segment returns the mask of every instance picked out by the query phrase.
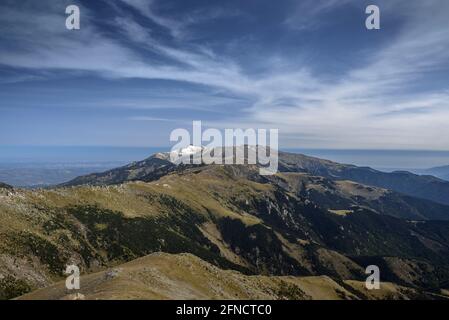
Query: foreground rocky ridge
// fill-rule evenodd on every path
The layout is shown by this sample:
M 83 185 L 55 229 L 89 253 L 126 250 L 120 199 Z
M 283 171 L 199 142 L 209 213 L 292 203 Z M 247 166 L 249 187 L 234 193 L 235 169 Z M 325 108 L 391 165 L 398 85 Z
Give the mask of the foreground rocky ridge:
M 444 298 L 444 295 L 422 294 L 414 289 L 400 286 L 390 283 L 383 283 L 381 290 L 370 291 L 366 289 L 363 282 L 350 280 L 338 283 L 329 277 L 325 276 L 294 277 L 290 276 L 247 276 L 235 271 L 226 271 L 216 267 L 190 254 L 182 254 L 174 255 L 162 253 L 156 253 L 104 271 L 83 276 L 80 280 L 81 286 L 80 290 L 67 290 L 64 281 L 19 297 L 20 300 L 50 299 L 55 300 L 140 299 L 241 299 L 249 300 L 260 299 L 331 300 L 388 299 Z

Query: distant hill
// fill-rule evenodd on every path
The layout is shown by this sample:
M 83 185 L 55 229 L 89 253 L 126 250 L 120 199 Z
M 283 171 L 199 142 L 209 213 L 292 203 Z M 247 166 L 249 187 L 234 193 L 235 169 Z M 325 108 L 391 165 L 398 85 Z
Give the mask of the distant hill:
M 449 182 L 432 176 L 427 175 L 423 176 L 403 171 L 388 173 L 380 171 L 367 167 L 359 167 L 354 165 L 342 164 L 331 161 L 294 153 L 279 152 L 279 172 L 299 172 L 308 173 L 315 176 L 322 176 L 334 180 L 348 180 L 360 183 L 365 185 L 378 187 L 388 189 L 411 196 L 429 200 L 443 204 L 449 205 Z M 79 177 L 62 185 L 62 186 L 93 185 L 104 185 L 119 184 L 128 181 L 151 181 L 175 170 L 176 165 L 169 161 L 169 153 L 157 153 L 147 159 L 101 173 L 97 173 Z
M 392 190 L 415 197 L 426 199 L 444 204 L 449 205 L 449 182 L 432 176 L 423 176 L 404 171 L 398 171 L 389 173 L 383 172 L 367 167 L 360 167 L 352 165 L 341 164 L 326 160 L 310 157 L 304 155 L 288 153 L 280 153 L 280 171 L 287 171 L 296 172 L 301 171 L 310 173 L 314 175 L 321 176 L 336 180 L 349 180 L 367 185 L 379 187 Z
M 100 173 L 94 173 L 78 177 L 68 182 L 61 184 L 60 186 L 96 185 L 106 185 L 119 184 L 127 181 L 148 180 L 151 176 L 155 179 L 175 169 L 176 165 L 170 162 L 169 159 L 168 154 L 164 153 L 157 153 L 152 156 L 142 161 L 134 162 L 127 165 Z
M 305 197 L 318 204 L 322 208 L 328 209 L 333 212 L 350 212 L 355 211 L 359 208 L 368 208 L 374 212 L 401 218 L 413 220 L 449 220 L 449 206 L 441 204 L 428 200 L 409 196 L 390 190 L 377 187 L 369 186 L 348 180 L 334 180 L 319 176 L 314 176 L 307 173 L 285 172 L 273 177 L 269 176 L 265 178 L 285 188 L 289 191 Z
M 425 170 L 425 173 L 431 175 L 435 176 L 442 179 L 449 181 L 449 164 L 448 166 L 444 166 L 436 167 Z

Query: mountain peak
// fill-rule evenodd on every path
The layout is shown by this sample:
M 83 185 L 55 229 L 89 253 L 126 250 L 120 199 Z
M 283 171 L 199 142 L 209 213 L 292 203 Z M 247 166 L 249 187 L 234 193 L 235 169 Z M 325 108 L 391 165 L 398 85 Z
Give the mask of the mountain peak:
M 178 151 L 174 151 L 177 152 L 178 152 L 184 156 L 185 155 L 192 155 L 203 151 L 204 149 L 204 147 L 200 146 L 189 145 L 188 147 L 183 148 Z

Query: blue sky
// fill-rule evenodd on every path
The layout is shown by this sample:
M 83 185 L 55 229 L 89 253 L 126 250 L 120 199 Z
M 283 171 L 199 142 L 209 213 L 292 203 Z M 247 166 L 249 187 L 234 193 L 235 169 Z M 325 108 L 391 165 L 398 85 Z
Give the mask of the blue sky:
M 169 146 L 169 133 L 176 128 L 191 128 L 192 120 L 202 120 L 205 126 L 220 128 L 279 128 L 282 148 L 407 149 L 449 150 L 449 2 L 444 0 L 401 0 L 391 1 L 331 0 L 277 1 L 254 0 L 224 1 L 117 0 L 105 1 L 57 0 L 23 1 L 1 0 L 0 8 L 0 145 L 67 146 Z M 65 28 L 65 6 L 75 4 L 81 8 L 81 30 L 71 32 Z M 381 31 L 365 29 L 365 9 L 368 4 L 377 4 L 381 11 Z

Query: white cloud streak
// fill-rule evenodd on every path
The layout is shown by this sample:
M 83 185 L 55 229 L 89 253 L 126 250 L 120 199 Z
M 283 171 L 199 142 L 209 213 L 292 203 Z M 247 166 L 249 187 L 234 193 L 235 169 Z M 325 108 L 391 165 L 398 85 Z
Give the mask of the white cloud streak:
M 220 127 L 233 126 L 258 126 L 279 128 L 281 135 L 289 136 L 288 147 L 427 149 L 449 149 L 449 86 L 442 89 L 438 86 L 422 92 L 410 93 L 421 80 L 449 64 L 449 23 L 447 17 L 449 2 L 436 0 L 427 2 L 398 1 L 396 6 L 388 5 L 388 10 L 402 10 L 408 2 L 409 7 L 400 33 L 372 57 L 363 68 L 349 68 L 337 81 L 329 82 L 312 73 L 305 65 L 289 71 L 280 70 L 274 65 L 262 75 L 250 76 L 238 62 L 211 52 L 208 48 L 184 43 L 180 49 L 159 42 L 152 37 L 151 32 L 125 14 L 118 16 L 115 21 L 121 32 L 132 42 L 147 51 L 167 59 L 170 63 L 151 59 L 100 32 L 89 21 L 91 15 L 85 7 L 81 9 L 88 14 L 79 33 L 72 36 L 60 27 L 60 13 L 49 11 L 37 18 L 46 21 L 30 29 L 29 16 L 9 7 L 2 7 L 0 16 L 3 21 L 8 19 L 18 22 L 8 37 L 21 45 L 13 49 L 0 49 L 0 63 L 8 66 L 35 69 L 64 70 L 76 70 L 95 73 L 105 77 L 159 79 L 187 82 L 211 87 L 252 102 L 245 109 L 244 116 L 235 115 L 231 121 L 211 122 L 207 124 Z M 134 8 L 151 21 L 167 29 L 178 41 L 182 41 L 181 32 L 188 24 L 157 15 L 153 9 L 154 1 L 142 0 L 121 0 Z M 324 0 L 313 15 L 332 10 L 342 2 Z M 270 57 L 257 57 L 262 60 L 270 61 Z

